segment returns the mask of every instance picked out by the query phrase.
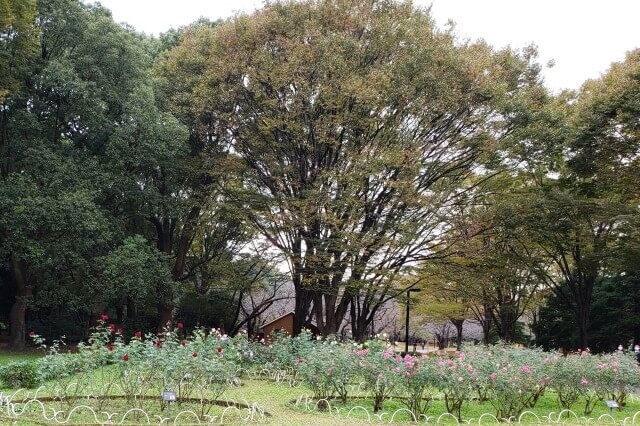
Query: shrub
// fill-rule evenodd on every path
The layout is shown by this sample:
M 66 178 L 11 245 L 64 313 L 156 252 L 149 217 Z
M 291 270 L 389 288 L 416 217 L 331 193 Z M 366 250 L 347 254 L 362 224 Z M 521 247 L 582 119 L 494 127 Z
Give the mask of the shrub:
M 407 354 L 402 361 L 404 365 L 401 370 L 403 373 L 403 378 L 400 382 L 400 390 L 404 397 L 403 402 L 412 413 L 417 421 L 421 415 L 426 413 L 432 398 L 429 392 L 433 384 L 434 370 L 434 363 L 430 361 L 428 357 L 413 357 Z
M 6 386 L 12 388 L 32 388 L 40 383 L 40 374 L 36 362 L 32 361 L 23 361 L 10 363 L 0 368 L 0 382 Z
M 334 340 L 329 342 L 317 343 L 305 358 L 296 358 L 297 368 L 304 383 L 310 387 L 313 393 L 313 397 L 317 399 L 325 399 L 337 395 L 344 404 L 347 400 L 348 386 L 356 373 L 357 369 L 355 365 L 354 355 L 344 346 L 339 344 Z
M 550 379 L 546 365 L 543 360 L 542 352 L 535 350 L 523 350 L 501 345 L 492 348 L 492 352 L 490 357 L 492 364 L 490 371 L 484 371 L 482 378 L 486 381 L 491 403 L 496 410 L 497 417 L 507 419 L 519 416 L 526 408 L 533 407 L 540 396 L 544 391 L 549 383 Z
M 466 355 L 463 353 L 457 353 L 453 359 L 445 358 L 440 358 L 435 362 L 433 379 L 435 387 L 444 394 L 445 404 L 448 412 L 454 415 L 460 420 L 462 406 L 466 401 L 470 400 L 472 394 L 476 392 L 479 375 L 475 367 L 466 361 Z
M 374 400 L 374 412 L 378 412 L 382 407 L 384 400 L 390 396 L 400 381 L 403 364 L 400 356 L 394 357 L 392 348 L 385 349 L 374 341 L 368 343 L 368 348 L 356 351 L 357 364 L 364 380 L 365 388 L 372 393 Z

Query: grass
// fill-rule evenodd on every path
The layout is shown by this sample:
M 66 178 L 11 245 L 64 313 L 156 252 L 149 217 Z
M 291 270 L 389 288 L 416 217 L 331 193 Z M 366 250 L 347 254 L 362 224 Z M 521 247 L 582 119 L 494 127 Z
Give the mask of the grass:
M 19 351 L 10 350 L 6 349 L 0 349 L 0 366 L 11 362 L 32 360 L 37 358 L 42 357 L 42 353 L 33 349 L 27 349 Z
M 602 419 L 602 424 L 611 424 L 610 413 L 603 402 L 598 403 L 592 413 L 585 416 L 582 411 L 584 407 L 581 400 L 572 407 L 574 415 L 559 408 L 556 399 L 556 394 L 550 391 L 540 398 L 534 409 L 529 409 L 522 417 L 522 423 L 535 424 L 537 418 L 544 423 L 550 423 L 548 417 L 552 414 L 551 421 L 573 424 L 595 423 L 599 417 L 605 415 L 608 417 Z M 352 410 L 350 416 L 367 422 L 369 417 L 364 411 L 355 407 L 363 407 L 367 409 L 373 421 L 377 420 L 373 413 L 373 404 L 371 400 L 363 399 L 350 399 L 345 405 L 335 401 L 331 403 L 333 411 L 339 411 L 343 417 Z M 463 405 L 462 412 L 463 420 L 476 424 L 481 417 L 483 418 L 482 424 L 490 424 L 495 423 L 495 417 L 484 415 L 487 413 L 495 415 L 495 410 L 490 401 L 481 404 L 476 402 L 470 402 Z M 413 418 L 404 410 L 405 406 L 400 399 L 396 398 L 384 402 L 382 411 L 388 413 L 381 417 L 387 423 L 395 413 L 394 422 L 410 422 Z M 458 422 L 451 416 L 441 414 L 446 413 L 445 405 L 441 396 L 436 396 L 430 405 L 426 415 L 430 423 L 456 424 Z M 640 411 L 640 400 L 636 397 L 630 397 L 626 406 L 620 410 L 614 410 L 611 415 L 617 422 L 621 422 L 628 417 L 633 417 L 636 412 Z M 330 416 L 326 413 L 317 413 L 318 416 Z M 426 419 L 421 418 L 421 423 Z
M 372 402 L 364 398 L 350 398 L 345 405 L 334 400 L 330 402 L 331 409 L 317 410 L 314 400 L 307 405 L 295 403 L 301 396 L 311 394 L 304 386 L 291 387 L 287 384 L 277 384 L 265 379 L 244 379 L 241 386 L 228 389 L 220 399 L 251 404 L 256 403 L 268 414 L 260 423 L 270 425 L 356 425 L 368 423 L 369 419 L 374 423 L 389 423 L 395 412 L 394 422 L 410 424 L 411 417 L 403 409 L 405 404 L 398 398 L 393 398 L 384 402 L 382 412 L 387 413 L 378 417 L 374 414 Z M 550 423 L 547 417 L 553 412 L 552 423 L 577 425 L 588 422 L 592 424 L 613 424 L 608 416 L 597 421 L 601 415 L 608 415 L 610 410 L 600 401 L 592 414 L 586 416 L 582 415 L 583 404 L 580 400 L 572 409 L 577 414 L 565 413 L 561 415 L 554 392 L 547 392 L 538 402 L 535 408 L 530 411 L 537 415 L 525 414 L 522 421 L 528 424 L 537 424 L 537 418 L 543 423 Z M 496 413 L 490 402 L 483 403 L 469 402 L 463 406 L 462 414 L 463 420 L 478 424 L 478 419 L 486 413 Z M 458 422 L 451 416 L 446 415 L 438 419 L 441 414 L 446 412 L 441 396 L 436 395 L 428 410 L 429 423 L 454 424 Z M 640 399 L 635 396 L 629 398 L 626 406 L 620 411 L 614 409 L 612 416 L 618 424 L 631 417 L 640 410 Z M 19 425 L 48 424 L 43 418 L 40 410 L 10 423 Z M 105 406 L 105 411 L 124 413 L 131 407 L 122 399 L 114 399 Z M 77 411 L 70 424 L 96 424 L 93 416 L 88 412 Z M 2 360 L 32 359 L 38 355 L 33 353 L 23 354 L 2 352 Z M 145 408 L 151 415 L 168 416 L 167 410 L 160 411 L 159 401 L 149 402 Z M 231 411 L 226 414 L 224 424 L 242 424 L 239 413 Z M 69 408 L 60 403 L 51 401 L 46 403 L 48 407 L 69 412 Z M 173 406 L 173 414 L 188 409 L 196 410 L 197 406 L 186 404 L 181 407 Z M 130 417 L 125 424 L 133 424 L 146 423 L 146 419 Z M 97 372 L 90 377 L 94 384 L 100 384 L 101 373 Z M 495 418 L 484 415 L 482 424 L 495 424 Z M 215 406 L 209 414 L 220 416 L 224 409 Z M 76 405 L 92 404 L 92 400 L 82 399 Z M 193 421 L 185 417 L 177 424 L 189 424 Z M 0 425 L 8 420 L 1 411 L 0 412 Z M 51 395 L 50 391 L 40 391 L 39 396 Z M 156 389 L 149 394 L 159 395 L 160 391 Z

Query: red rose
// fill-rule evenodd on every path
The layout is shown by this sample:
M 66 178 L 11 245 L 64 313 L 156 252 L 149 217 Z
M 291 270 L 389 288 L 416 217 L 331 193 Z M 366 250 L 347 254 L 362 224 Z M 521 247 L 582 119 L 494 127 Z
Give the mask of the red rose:
M 218 347 L 217 350 L 218 353 L 222 353 L 223 350 L 222 347 Z
M 186 346 L 187 343 L 186 340 L 181 340 L 180 344 L 182 345 L 180 346 Z
M 29 337 L 33 337 L 37 334 L 33 331 L 30 331 L 29 333 Z
M 142 338 L 142 334 L 141 331 L 137 331 L 134 333 L 134 337 L 140 339 Z
M 162 349 L 163 343 L 161 340 L 157 340 L 156 342 L 156 346 L 159 350 L 161 347 Z
M 129 360 L 128 354 L 125 354 L 122 358 L 122 360 L 126 362 L 127 361 Z
M 103 321 L 107 321 L 109 320 L 109 316 L 105 314 L 102 314 L 101 316 L 101 320 Z
M 182 322 L 178 322 L 177 324 L 177 328 L 179 329 L 183 329 L 184 327 L 183 323 Z
M 113 343 L 109 343 L 107 344 L 107 348 L 109 351 L 113 351 L 114 349 L 114 345 Z
M 117 330 L 117 334 L 121 334 L 123 333 L 123 329 L 122 328 L 118 328 Z
M 197 353 L 195 352 L 193 352 L 192 356 L 195 357 L 197 357 Z
M 111 332 L 115 332 L 116 330 L 115 324 L 111 323 L 113 324 L 109 324 L 109 328 Z

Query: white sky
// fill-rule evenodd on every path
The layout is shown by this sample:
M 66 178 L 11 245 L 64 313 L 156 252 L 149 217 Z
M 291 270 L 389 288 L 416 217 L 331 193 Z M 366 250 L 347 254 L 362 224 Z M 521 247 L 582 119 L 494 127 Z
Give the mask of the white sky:
M 596 78 L 609 67 L 610 62 L 623 60 L 625 52 L 640 46 L 640 1 L 635 0 L 455 0 L 414 0 L 415 4 L 426 6 L 432 3 L 432 13 L 440 27 L 450 19 L 457 24 L 457 34 L 466 38 L 483 38 L 496 47 L 508 45 L 518 48 L 534 42 L 539 47 L 540 63 L 545 64 L 552 58 L 555 62 L 555 67 L 543 69 L 546 85 L 555 91 L 566 88 L 577 89 L 586 79 Z M 190 23 L 202 16 L 212 19 L 225 18 L 238 11 L 251 12 L 262 5 L 262 0 L 100 0 L 102 4 L 111 10 L 116 21 L 128 23 L 139 31 L 155 34 Z

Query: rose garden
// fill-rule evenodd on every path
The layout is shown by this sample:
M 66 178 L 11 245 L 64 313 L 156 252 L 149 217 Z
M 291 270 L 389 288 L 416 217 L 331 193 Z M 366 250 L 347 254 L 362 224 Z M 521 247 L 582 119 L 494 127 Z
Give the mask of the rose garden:
M 296 337 L 280 336 L 267 343 L 249 342 L 243 333 L 231 339 L 213 330 L 196 329 L 188 335 L 180 322 L 176 328 L 157 334 L 136 333 L 126 340 L 121 330 L 104 315 L 86 345 L 80 344 L 73 353 L 63 351 L 62 341 L 48 347 L 37 334 L 30 337 L 48 353 L 38 360 L 14 362 L 1 368 L 2 394 L 0 419 L 18 424 L 190 424 L 258 422 L 272 424 L 320 424 L 333 421 L 347 424 L 416 422 L 423 423 L 493 423 L 498 422 L 545 423 L 615 423 L 634 424 L 640 422 L 640 403 L 633 391 L 640 383 L 640 372 L 634 355 L 621 352 L 597 355 L 586 352 L 567 355 L 501 345 L 465 347 L 456 353 L 402 356 L 379 340 L 360 344 L 315 338 L 307 331 Z

